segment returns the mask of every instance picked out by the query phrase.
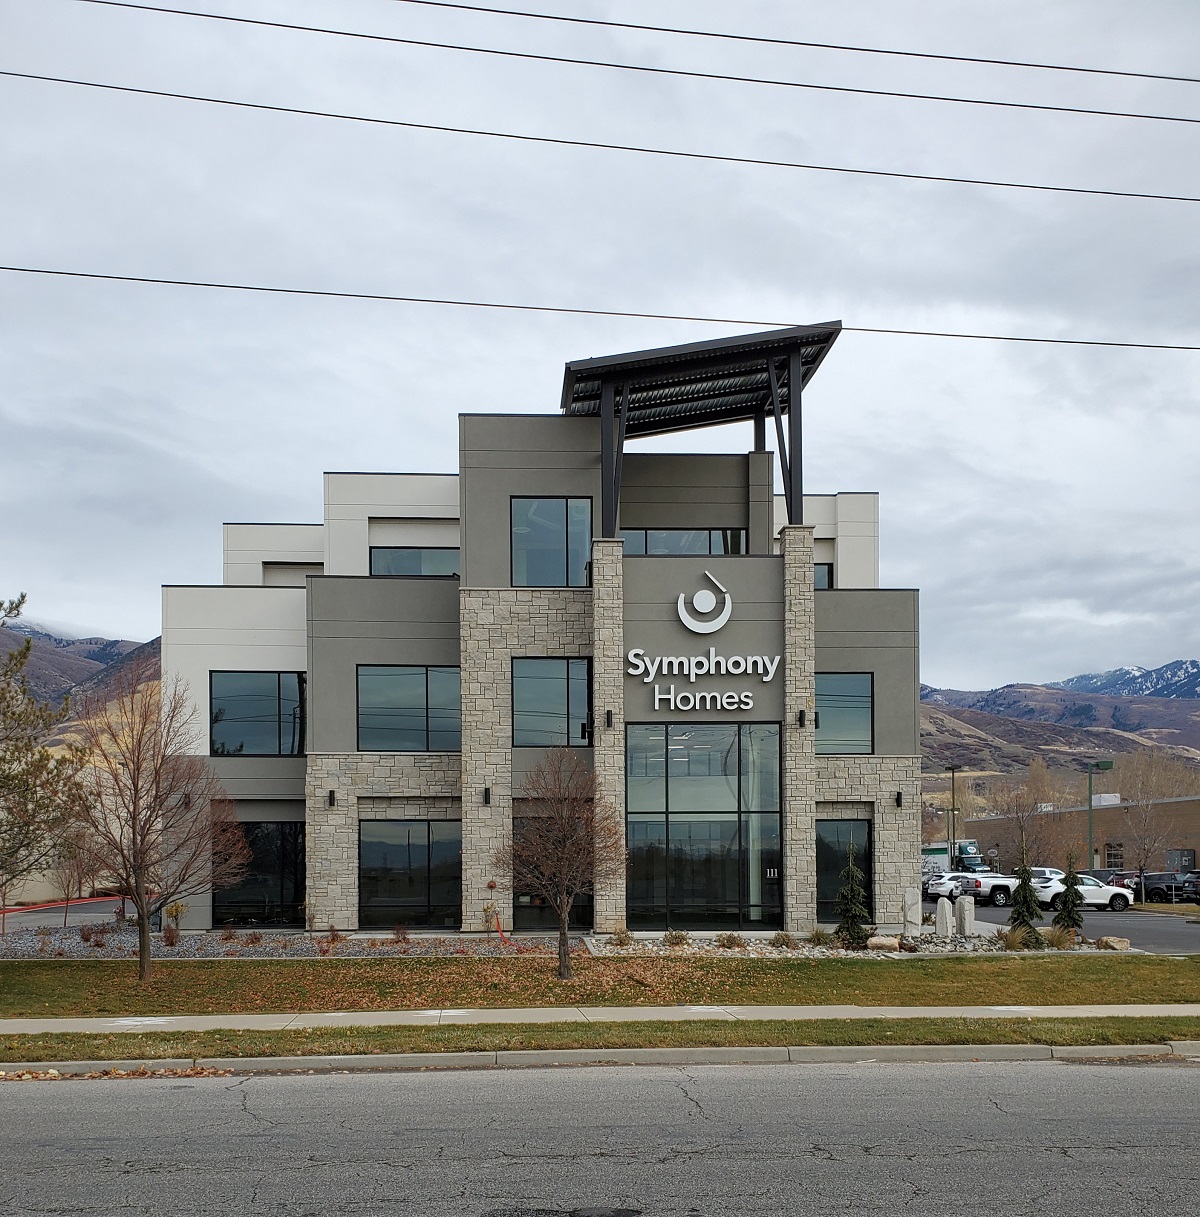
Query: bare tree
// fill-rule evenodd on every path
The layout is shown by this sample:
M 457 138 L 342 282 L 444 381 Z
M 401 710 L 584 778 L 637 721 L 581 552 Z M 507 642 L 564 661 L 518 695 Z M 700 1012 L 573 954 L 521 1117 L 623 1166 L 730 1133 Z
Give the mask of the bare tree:
M 153 662 L 132 663 L 119 673 L 108 689 L 87 702 L 80 723 L 81 744 L 88 759 L 85 777 L 89 797 L 79 821 L 100 858 L 104 872 L 132 899 L 137 914 L 139 937 L 139 980 L 147 980 L 151 973 L 150 918 L 167 903 L 215 887 L 231 885 L 241 879 L 250 856 L 245 835 L 205 756 L 199 755 L 204 737 L 186 686 L 168 681 L 159 686 Z
M 522 788 L 526 815 L 514 816 L 511 842 L 498 848 L 493 859 L 498 870 L 511 876 L 512 889 L 544 899 L 556 912 L 559 925 L 558 954 L 558 977 L 572 979 L 568 929 L 571 906 L 578 896 L 624 879 L 624 837 L 618 811 L 597 795 L 595 775 L 573 748 L 560 747 L 549 750 L 544 760 L 529 773 Z
M 87 832 L 77 824 L 65 835 L 54 858 L 44 873 L 55 893 L 64 897 L 64 928 L 68 923 L 70 902 L 74 898 L 82 898 L 85 887 L 91 887 L 103 872 L 103 864 Z
M 67 715 L 67 708 L 56 709 L 38 702 L 30 694 L 24 672 L 32 649 L 32 639 L 26 638 L 23 643 L 0 658 L 0 891 L 7 893 L 20 880 L 50 863 L 59 845 L 60 837 L 78 801 L 80 790 L 77 779 L 81 759 L 70 747 L 55 756 L 46 745 L 46 738 Z M 0 626 L 19 615 L 26 599 L 23 595 L 0 604 Z
M 1141 875 L 1156 868 L 1153 864 L 1159 861 L 1174 829 L 1173 818 L 1163 801 L 1200 793 L 1200 775 L 1195 768 L 1158 749 L 1147 748 L 1123 755 L 1117 759 L 1116 774 L 1124 809 L 1125 831 L 1133 865 Z M 1140 896 L 1145 901 L 1145 891 Z
M 1078 846 L 1070 818 L 1058 812 L 1044 810 L 1046 789 L 1036 783 L 994 784 L 989 793 L 989 803 L 995 818 L 994 826 L 989 825 L 989 835 L 994 836 L 996 847 L 1009 870 L 1014 866 L 1046 865 L 1065 856 L 1067 851 Z

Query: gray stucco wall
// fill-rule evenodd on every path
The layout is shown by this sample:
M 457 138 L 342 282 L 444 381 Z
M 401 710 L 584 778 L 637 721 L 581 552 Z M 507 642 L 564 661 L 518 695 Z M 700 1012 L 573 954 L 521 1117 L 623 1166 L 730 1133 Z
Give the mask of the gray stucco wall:
M 598 419 L 539 415 L 461 415 L 460 420 L 460 459 L 462 586 L 504 588 L 511 587 L 510 499 L 514 496 L 564 496 L 592 498 L 593 532 L 600 527 L 600 432 Z
M 306 762 L 304 757 L 239 756 L 209 757 L 210 767 L 229 796 L 240 803 L 244 800 L 303 798 Z
M 327 577 L 310 579 L 308 599 L 309 656 L 308 661 L 308 752 L 313 753 L 350 753 L 357 749 L 357 665 L 367 664 L 459 665 L 459 581 L 411 577 Z
M 874 672 L 875 756 L 910 756 L 919 754 L 919 677 L 917 592 L 913 590 L 833 590 L 816 592 L 816 672 Z
M 624 557 L 624 654 L 638 647 L 650 657 L 707 655 L 712 648 L 720 657 L 762 655 L 780 660 L 769 682 L 756 675 L 702 675 L 692 684 L 688 676 L 666 675 L 647 683 L 643 675 L 624 675 L 624 712 L 628 722 L 679 721 L 777 721 L 783 719 L 783 565 L 780 557 L 724 556 L 698 557 Z M 709 572 L 729 591 L 733 604 L 729 622 L 713 634 L 694 634 L 682 624 L 676 605 L 681 592 L 688 608 L 694 593 L 706 588 L 722 599 L 705 572 Z M 654 710 L 654 688 L 664 691 L 673 684 L 677 692 L 750 692 L 755 702 L 752 709 L 673 712 L 665 702 Z
M 749 528 L 749 482 L 748 459 L 745 455 L 716 454 L 712 455 L 643 453 L 626 451 L 623 464 L 619 523 L 626 528 Z

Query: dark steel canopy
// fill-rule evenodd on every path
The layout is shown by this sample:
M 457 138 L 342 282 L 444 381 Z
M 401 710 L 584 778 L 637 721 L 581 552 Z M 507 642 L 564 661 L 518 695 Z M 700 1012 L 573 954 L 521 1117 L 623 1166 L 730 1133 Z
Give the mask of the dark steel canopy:
M 802 524 L 801 395 L 842 330 L 840 320 L 567 363 L 560 408 L 567 415 L 601 418 L 602 493 L 602 536 L 615 537 L 620 491 L 625 438 L 661 434 L 753 419 L 755 450 L 764 450 L 767 412 L 773 413 L 789 521 Z
M 763 417 L 772 404 L 768 359 L 780 362 L 798 354 L 802 371 L 801 388 L 808 384 L 841 331 L 841 321 L 836 321 L 599 358 L 571 361 L 565 368 L 561 408 L 566 415 L 601 416 L 603 387 L 606 381 L 627 386 L 629 402 L 623 430 L 630 437 L 665 433 Z M 789 376 L 781 376 L 779 410 L 787 414 L 790 404 Z M 623 400 L 617 410 L 625 413 Z

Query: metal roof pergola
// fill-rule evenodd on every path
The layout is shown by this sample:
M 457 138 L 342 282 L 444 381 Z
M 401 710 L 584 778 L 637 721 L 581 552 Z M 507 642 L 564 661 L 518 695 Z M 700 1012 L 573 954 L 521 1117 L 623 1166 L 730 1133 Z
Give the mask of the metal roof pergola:
M 568 363 L 565 369 L 561 408 L 566 415 L 597 416 L 601 419 L 602 494 L 602 537 L 615 537 L 625 438 L 661 434 L 752 419 L 755 451 L 765 450 L 767 412 L 774 417 L 789 523 L 803 523 L 801 395 L 841 331 L 841 322 L 831 322 Z

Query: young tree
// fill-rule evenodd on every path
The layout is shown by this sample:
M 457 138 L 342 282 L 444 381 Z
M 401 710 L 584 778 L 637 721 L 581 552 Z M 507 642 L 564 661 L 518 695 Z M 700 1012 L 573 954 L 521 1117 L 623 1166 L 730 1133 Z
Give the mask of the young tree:
M 1035 923 L 1041 922 L 1044 918 L 1033 889 L 1032 872 L 1023 861 L 1016 871 L 1018 883 L 1014 891 L 1012 904 L 1008 923 L 1014 927 L 1024 927 L 1028 937 L 1025 945 L 1031 948 L 1044 946 L 1044 942 Z
M 1122 800 L 1127 806 L 1124 811 L 1126 846 L 1132 863 L 1143 879 L 1145 872 L 1156 869 L 1174 830 L 1173 821 L 1164 800 L 1200 793 L 1200 775 L 1195 768 L 1159 749 L 1146 748 L 1121 756 L 1117 762 L 1116 776 Z M 1140 897 L 1145 900 L 1144 889 Z
M 70 902 L 74 898 L 82 898 L 85 887 L 93 886 L 102 872 L 102 864 L 86 832 L 77 826 L 68 830 L 45 873 L 54 892 L 64 898 L 64 928 L 68 923 Z
M 543 899 L 556 911 L 559 925 L 558 948 L 558 977 L 565 980 L 572 978 L 568 930 L 570 909 L 576 897 L 624 879 L 624 839 L 618 811 L 597 795 L 594 772 L 571 747 L 556 747 L 528 774 L 522 788 L 525 804 L 523 816 L 514 816 L 511 842 L 495 850 L 494 863 L 501 873 L 511 875 L 511 889 Z
M 29 693 L 25 672 L 33 642 L 28 638 L 0 659 L 0 891 L 8 891 L 19 880 L 51 863 L 64 829 L 81 795 L 77 778 L 81 761 L 74 750 L 68 749 L 61 755 L 53 755 L 44 741 L 66 716 L 68 708 L 57 709 L 38 703 Z M 23 595 L 0 604 L 0 626 L 19 615 L 26 599 Z
M 869 919 L 864 882 L 865 876 L 856 863 L 854 845 L 852 841 L 848 844 L 847 865 L 840 875 L 841 884 L 835 902 L 835 908 L 839 915 L 839 923 L 834 933 L 844 946 L 860 949 L 866 946 L 869 934 L 865 924 Z
M 1066 874 L 1063 879 L 1064 890 L 1052 921 L 1052 925 L 1070 930 L 1077 934 L 1083 927 L 1083 895 L 1078 886 L 1078 876 L 1076 872 L 1076 855 L 1073 851 L 1068 854 Z
M 81 746 L 88 760 L 84 775 L 89 798 L 78 821 L 93 843 L 105 874 L 131 898 L 137 915 L 139 938 L 139 980 L 149 979 L 151 972 L 150 918 L 168 903 L 208 889 L 235 884 L 243 875 L 250 851 L 231 804 L 201 752 L 204 737 L 185 685 L 157 682 L 152 662 L 128 664 L 107 690 L 88 700 L 79 724 Z

